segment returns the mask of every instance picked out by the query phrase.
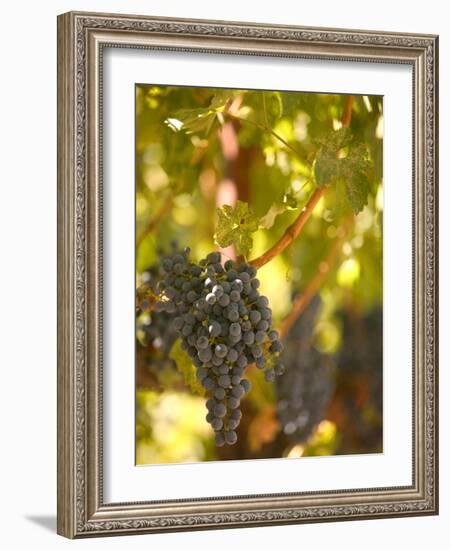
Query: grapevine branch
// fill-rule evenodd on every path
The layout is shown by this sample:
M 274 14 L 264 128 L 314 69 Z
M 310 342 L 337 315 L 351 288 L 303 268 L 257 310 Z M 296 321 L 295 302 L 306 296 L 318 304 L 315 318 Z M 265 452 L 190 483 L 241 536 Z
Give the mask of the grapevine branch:
M 317 204 L 328 188 L 328 184 L 322 187 L 317 189 L 311 196 L 306 205 L 302 210 L 296 220 L 286 230 L 278 242 L 273 245 L 269 250 L 259 257 L 249 262 L 255 267 L 259 268 L 263 266 L 276 256 L 285 250 L 298 236 L 302 230 Z M 347 127 L 351 124 L 352 108 L 354 99 L 352 95 L 347 96 L 341 121 L 343 127 Z
M 308 202 L 294 222 L 288 227 L 281 238 L 268 250 L 261 256 L 251 261 L 249 263 L 258 269 L 267 263 L 289 246 L 298 236 L 306 223 L 315 207 L 326 191 L 326 186 L 316 189 L 308 201 Z

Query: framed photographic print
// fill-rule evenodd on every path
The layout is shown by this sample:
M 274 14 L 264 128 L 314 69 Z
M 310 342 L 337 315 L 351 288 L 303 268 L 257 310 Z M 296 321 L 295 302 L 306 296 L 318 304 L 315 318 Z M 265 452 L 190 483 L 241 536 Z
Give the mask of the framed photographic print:
M 71 538 L 93 536 L 436 514 L 438 510 L 437 325 L 437 152 L 438 40 L 436 36 L 70 12 L 58 17 L 58 533 Z

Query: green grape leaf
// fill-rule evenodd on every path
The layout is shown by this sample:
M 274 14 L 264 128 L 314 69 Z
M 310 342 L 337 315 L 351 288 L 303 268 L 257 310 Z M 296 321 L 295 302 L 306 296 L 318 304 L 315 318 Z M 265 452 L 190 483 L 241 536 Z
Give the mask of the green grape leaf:
M 216 123 L 220 123 L 219 113 L 222 113 L 230 99 L 230 95 L 220 92 L 214 95 L 208 107 L 192 109 L 181 109 L 174 112 L 172 116 L 167 118 L 164 123 L 176 132 L 182 130 L 187 134 L 201 133 L 204 132 L 208 135 Z
M 351 143 L 352 137 L 350 130 L 347 128 L 342 128 L 328 134 L 318 142 L 320 146 L 316 156 L 314 167 L 314 173 L 317 185 L 321 187 L 329 183 L 333 183 L 339 176 L 340 162 L 338 155 L 339 150 L 347 146 Z
M 370 190 L 369 173 L 371 162 L 367 145 L 353 142 L 351 132 L 347 127 L 331 133 L 320 141 L 320 146 L 315 158 L 314 171 L 316 183 L 319 187 L 340 182 L 345 189 L 345 196 L 354 213 L 359 213 L 367 203 Z
M 337 152 L 328 147 L 322 147 L 317 153 L 314 166 L 314 174 L 318 187 L 322 187 L 327 184 L 332 182 L 332 180 L 338 176 L 338 169 L 339 161 L 337 157 Z
M 205 395 L 205 391 L 196 376 L 196 369 L 189 357 L 181 348 L 181 340 L 177 339 L 173 345 L 171 350 L 169 356 L 176 364 L 178 370 L 183 376 L 185 384 L 189 387 L 193 394 L 204 396 Z
M 217 209 L 218 219 L 218 223 L 214 237 L 216 244 L 223 248 L 234 244 L 238 255 L 248 256 L 253 244 L 253 240 L 250 235 L 257 230 L 259 225 L 259 220 L 249 209 L 248 203 L 238 200 L 234 208 L 229 205 L 225 205 Z
M 350 147 L 347 157 L 341 160 L 340 175 L 340 179 L 344 179 L 347 199 L 355 214 L 359 213 L 367 203 L 370 190 L 370 184 L 368 175 L 371 164 L 367 147 L 361 143 Z

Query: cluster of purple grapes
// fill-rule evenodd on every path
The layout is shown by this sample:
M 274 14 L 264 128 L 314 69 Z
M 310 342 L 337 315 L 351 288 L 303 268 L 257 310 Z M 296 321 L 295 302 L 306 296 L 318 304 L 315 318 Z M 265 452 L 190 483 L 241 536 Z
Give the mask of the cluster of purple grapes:
M 270 383 L 285 370 L 278 358 L 282 348 L 278 332 L 272 329 L 272 314 L 267 297 L 260 295 L 256 268 L 244 262 L 238 264 L 228 259 L 222 267 L 220 252 L 213 252 L 197 264 L 189 259 L 190 250 L 187 248 L 180 252 L 165 256 L 161 261 L 162 275 L 158 288 L 161 299 L 156 304 L 156 310 L 165 312 L 173 316 L 172 325 L 182 339 L 182 348 L 187 352 L 196 368 L 196 375 L 209 396 L 206 404 L 208 411 L 206 418 L 214 430 L 216 445 L 235 444 L 237 440 L 236 430 L 241 420 L 240 402 L 243 396 L 251 390 L 250 381 L 243 376 L 249 365 L 255 363 L 258 369 L 264 370 L 265 379 Z
M 293 443 L 304 443 L 308 439 L 319 422 L 323 420 L 334 389 L 334 381 L 333 372 L 336 364 L 333 356 L 320 353 L 314 346 L 314 329 L 321 303 L 320 297 L 316 295 L 291 328 L 284 343 L 284 348 L 282 358 L 286 365 L 286 374 L 276 382 L 277 406 L 277 414 L 284 435 Z

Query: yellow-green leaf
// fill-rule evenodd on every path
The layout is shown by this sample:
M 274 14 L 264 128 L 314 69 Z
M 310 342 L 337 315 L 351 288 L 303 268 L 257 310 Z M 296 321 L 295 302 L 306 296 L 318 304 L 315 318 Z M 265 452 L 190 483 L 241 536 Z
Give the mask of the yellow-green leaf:
M 189 357 L 181 348 L 181 340 L 177 339 L 173 345 L 169 356 L 176 364 L 177 368 L 181 373 L 187 386 L 190 388 L 193 394 L 201 395 L 201 396 L 205 395 L 205 391 L 196 376 L 196 369 Z

